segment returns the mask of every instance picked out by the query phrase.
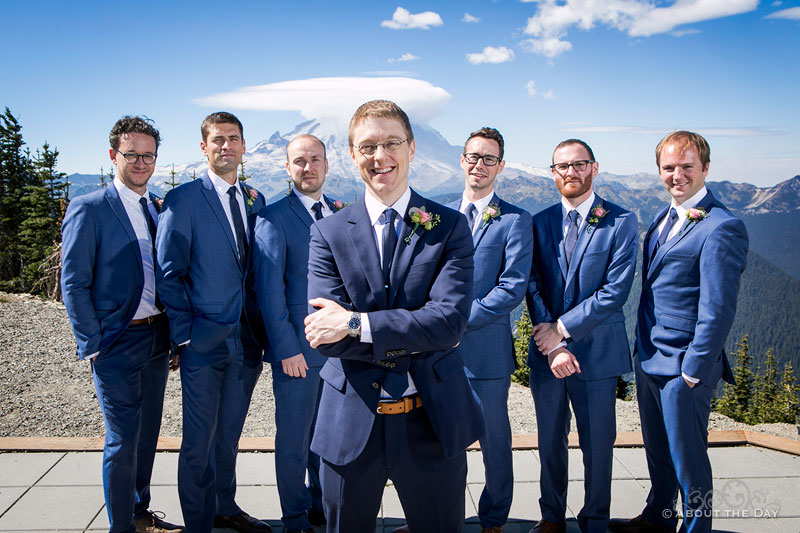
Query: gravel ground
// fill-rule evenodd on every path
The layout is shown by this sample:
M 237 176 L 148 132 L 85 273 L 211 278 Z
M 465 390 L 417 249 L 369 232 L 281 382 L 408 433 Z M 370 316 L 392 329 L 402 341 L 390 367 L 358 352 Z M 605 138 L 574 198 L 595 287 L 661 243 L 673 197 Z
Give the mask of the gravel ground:
M 93 386 L 88 362 L 78 360 L 75 354 L 75 344 L 63 305 L 25 295 L 0 293 L 0 436 L 39 437 L 99 437 L 104 435 L 103 423 Z M 253 396 L 243 435 L 255 437 L 274 436 L 274 400 L 271 389 L 270 367 L 266 365 Z M 508 405 L 513 434 L 536 433 L 536 422 L 532 399 L 528 389 L 512 383 Z M 161 436 L 181 436 L 181 401 L 179 373 L 171 373 L 167 387 Z M 718 413 L 711 413 L 709 430 L 730 430 L 747 429 L 798 440 L 797 428 L 790 424 L 764 424 L 752 426 L 736 422 Z M 637 403 L 617 400 L 617 431 L 636 431 L 640 429 Z M 574 418 L 571 431 L 575 431 Z

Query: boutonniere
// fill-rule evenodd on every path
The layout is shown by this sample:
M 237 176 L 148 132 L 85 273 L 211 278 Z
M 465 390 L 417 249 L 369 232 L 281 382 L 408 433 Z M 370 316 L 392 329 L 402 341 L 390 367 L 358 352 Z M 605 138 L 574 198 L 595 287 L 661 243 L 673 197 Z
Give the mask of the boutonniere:
M 246 199 L 248 207 L 252 208 L 254 201 L 258 198 L 258 194 L 257 190 L 251 187 L 244 185 L 246 192 Z
M 493 219 L 500 216 L 501 212 L 498 204 L 491 203 L 483 210 L 482 217 L 482 223 L 479 229 L 481 229 L 488 223 Z
M 332 204 L 336 211 L 338 211 L 349 205 L 348 203 L 344 203 L 344 202 L 340 200 L 336 200 L 332 202 Z
M 592 227 L 599 223 L 600 219 L 604 217 L 608 214 L 608 210 L 604 208 L 600 203 L 590 209 L 589 214 L 590 215 L 587 221 L 587 233 L 591 232 Z
M 424 206 L 420 207 L 421 208 L 413 207 L 409 210 L 411 222 L 415 225 L 410 233 L 403 241 L 407 244 L 411 244 L 411 238 L 420 226 L 426 230 L 430 230 L 440 222 L 440 216 L 437 214 L 427 212 Z
M 698 207 L 694 207 L 686 210 L 686 218 L 691 222 L 698 222 L 709 216 L 708 215 L 708 212 L 703 209 L 704 208 Z
M 163 205 L 163 198 L 153 195 L 152 194 L 151 199 L 157 213 L 160 213 L 161 210 Z

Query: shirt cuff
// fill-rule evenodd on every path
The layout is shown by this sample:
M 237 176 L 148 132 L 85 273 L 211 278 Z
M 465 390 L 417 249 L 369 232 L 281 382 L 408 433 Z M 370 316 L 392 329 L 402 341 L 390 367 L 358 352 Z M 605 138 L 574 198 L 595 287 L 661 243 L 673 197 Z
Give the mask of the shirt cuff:
M 94 353 L 86 356 L 83 358 L 86 360 L 90 360 L 95 358 L 100 352 L 98 351 Z
M 191 341 L 191 339 L 189 339 L 179 344 L 178 346 L 184 346 L 188 345 Z
M 372 343 L 372 338 L 369 319 L 367 313 L 361 313 L 361 333 L 360 338 L 361 342 L 368 343 Z
M 690 376 L 685 373 L 682 372 L 682 377 L 687 381 L 693 384 L 696 384 L 700 382 L 700 379 Z
M 571 338 L 571 336 L 566 328 L 560 318 L 557 320 L 557 324 L 559 328 L 565 339 Z
M 558 344 L 551 350 L 546 354 L 548 356 L 558 349 L 561 348 L 566 347 L 567 345 L 567 343 L 563 341 L 562 341 Z

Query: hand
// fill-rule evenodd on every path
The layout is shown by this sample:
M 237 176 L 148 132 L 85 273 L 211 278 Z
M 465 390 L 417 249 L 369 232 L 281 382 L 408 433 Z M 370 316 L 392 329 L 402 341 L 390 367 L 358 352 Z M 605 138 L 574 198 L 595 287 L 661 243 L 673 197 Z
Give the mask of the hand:
M 561 333 L 557 323 L 553 322 L 554 323 L 540 323 L 533 326 L 532 331 L 533 338 L 540 352 L 546 354 L 555 348 L 564 338 L 563 334 Z
M 175 371 L 179 369 L 180 365 L 180 355 L 178 354 L 173 353 L 170 357 L 169 364 L 169 370 L 171 371 Z
M 696 383 L 693 383 L 685 378 L 683 378 L 689 388 L 692 389 L 696 386 Z
M 309 299 L 309 304 L 318 309 L 304 319 L 306 337 L 312 348 L 316 348 L 322 344 L 328 344 L 338 342 L 348 335 L 347 323 L 352 313 L 333 301 L 323 298 Z
M 308 367 L 302 353 L 298 354 L 281 361 L 283 372 L 287 375 L 294 377 L 298 377 L 305 378 Z
M 548 355 L 548 360 L 552 373 L 558 378 L 565 378 L 575 373 L 581 373 L 580 366 L 575 356 L 565 348 L 558 348 Z

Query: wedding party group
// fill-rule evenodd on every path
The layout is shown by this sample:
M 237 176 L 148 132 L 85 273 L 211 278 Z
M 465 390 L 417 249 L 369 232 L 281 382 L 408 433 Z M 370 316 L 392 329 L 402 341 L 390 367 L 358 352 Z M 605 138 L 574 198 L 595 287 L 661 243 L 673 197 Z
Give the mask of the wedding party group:
M 288 532 L 374 532 L 386 483 L 393 482 L 407 522 L 396 533 L 460 532 L 465 528 L 466 448 L 478 440 L 486 474 L 477 508 L 482 532 L 501 533 L 509 519 L 514 483 L 508 397 L 516 361 L 511 313 L 525 302 L 532 326 L 527 363 L 539 437 L 541 517 L 530 533 L 566 532 L 569 427 L 573 412 L 583 459 L 585 500 L 576 520 L 581 532 L 710 532 L 712 519 L 712 472 L 707 452 L 710 405 L 718 380 L 734 381 L 723 347 L 734 317 L 749 242 L 745 226 L 706 187 L 711 148 L 701 135 L 687 131 L 670 132 L 655 148 L 657 170 L 670 199 L 645 231 L 641 257 L 637 215 L 599 196 L 592 185 L 600 166 L 588 143 L 572 138 L 555 144 L 550 170 L 561 201 L 533 215 L 498 196 L 494 183 L 505 167 L 503 135 L 487 126 L 468 134 L 460 159 L 465 184 L 461 196 L 446 206 L 423 197 L 408 185 L 417 144 L 407 114 L 393 102 L 377 99 L 360 105 L 349 122 L 349 154 L 364 184 L 364 193 L 349 205 L 322 193 L 328 168 L 325 144 L 312 134 L 298 135 L 285 146 L 290 191 L 273 203 L 237 176 L 246 149 L 243 125 L 231 112 L 213 112 L 202 121 L 200 148 L 209 163 L 207 172 L 159 197 L 147 190 L 162 139 L 151 119 L 124 115 L 111 128 L 109 156 L 117 171 L 109 186 L 71 200 L 62 225 L 62 293 L 81 359 L 88 361 L 105 425 L 102 477 L 111 533 L 208 533 L 219 527 L 243 533 L 272 531 L 268 521 L 248 515 L 236 502 L 237 447 L 262 365 L 270 364 L 275 405 L 275 468 L 283 528 Z M 617 377 L 633 371 L 651 488 L 639 517 L 610 518 Z M 183 417 L 177 481 L 183 525 L 173 524 L 151 504 L 150 485 L 169 370 L 180 371 Z M 632 354 L 622 310 L 635 278 L 640 256 L 642 285 Z

